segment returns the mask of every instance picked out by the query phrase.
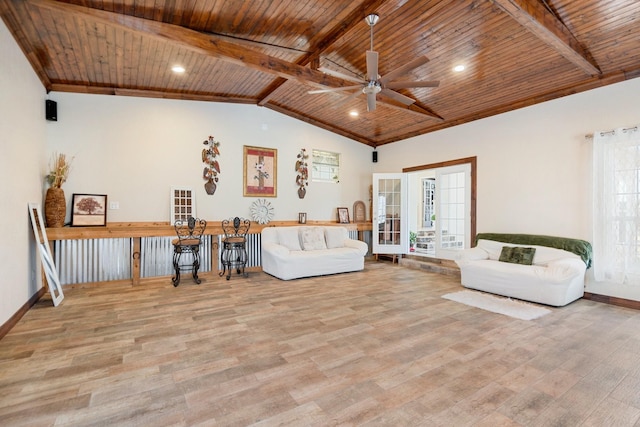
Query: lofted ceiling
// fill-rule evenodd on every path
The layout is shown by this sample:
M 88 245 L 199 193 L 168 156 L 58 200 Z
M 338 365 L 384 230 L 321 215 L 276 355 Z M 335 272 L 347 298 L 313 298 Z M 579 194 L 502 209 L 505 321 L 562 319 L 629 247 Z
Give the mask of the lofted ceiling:
M 555 98 L 640 76 L 640 0 L 331 0 L 197 0 L 0 0 L 0 14 L 48 91 L 54 91 L 182 99 L 253 104 L 265 107 L 374 147 Z M 381 17 L 374 27 L 373 49 L 379 53 L 379 74 L 383 76 L 424 55 L 430 60 L 400 74 L 396 80 L 438 80 L 439 86 L 395 89 L 407 103 L 378 93 L 375 111 L 367 112 L 367 97 L 357 89 L 311 94 L 312 90 L 353 86 L 353 78 L 366 79 L 366 51 L 370 49 L 370 28 L 363 18 L 373 12 Z M 185 73 L 177 74 L 170 69 L 176 64 L 185 67 Z M 453 72 L 455 65 L 465 65 L 465 71 Z

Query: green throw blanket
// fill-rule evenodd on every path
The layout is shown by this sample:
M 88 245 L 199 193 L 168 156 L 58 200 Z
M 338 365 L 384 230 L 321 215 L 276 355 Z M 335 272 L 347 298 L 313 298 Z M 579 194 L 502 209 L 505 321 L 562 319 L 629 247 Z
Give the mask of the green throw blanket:
M 590 243 L 583 240 L 568 238 L 542 235 L 487 233 L 478 233 L 476 237 L 476 242 L 481 239 L 497 241 L 511 244 L 545 246 L 565 250 L 571 252 L 580 256 L 588 268 L 592 265 L 592 247 Z

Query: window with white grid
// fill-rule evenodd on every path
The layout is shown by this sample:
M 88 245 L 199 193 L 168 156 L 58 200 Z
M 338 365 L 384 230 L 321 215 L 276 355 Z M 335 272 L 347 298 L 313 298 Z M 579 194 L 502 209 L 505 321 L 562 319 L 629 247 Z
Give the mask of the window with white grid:
M 340 154 L 322 150 L 312 149 L 312 181 L 321 182 L 332 182 L 334 183 L 339 182 Z
M 196 217 L 194 196 L 194 193 L 191 188 L 172 187 L 171 192 L 171 215 L 170 220 L 173 225 L 177 219 L 187 220 L 190 216 Z

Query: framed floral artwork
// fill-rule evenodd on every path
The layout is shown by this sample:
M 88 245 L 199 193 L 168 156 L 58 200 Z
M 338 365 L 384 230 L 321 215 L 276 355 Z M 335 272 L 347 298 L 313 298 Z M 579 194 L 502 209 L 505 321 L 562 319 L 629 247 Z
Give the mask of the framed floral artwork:
M 277 149 L 266 148 L 250 146 L 244 146 L 244 153 L 243 196 L 248 197 L 277 197 Z

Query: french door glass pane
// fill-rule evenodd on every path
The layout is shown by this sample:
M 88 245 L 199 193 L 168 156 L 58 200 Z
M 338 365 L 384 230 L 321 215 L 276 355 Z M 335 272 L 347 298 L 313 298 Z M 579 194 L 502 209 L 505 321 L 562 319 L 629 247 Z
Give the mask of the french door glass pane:
M 401 193 L 401 179 L 380 179 L 378 186 L 378 221 L 379 225 L 377 238 L 379 244 L 389 244 L 396 245 L 400 244 L 400 229 L 401 207 L 402 196 Z
M 452 173 L 443 174 L 440 176 L 441 184 L 440 188 L 439 225 L 441 230 L 440 237 L 440 247 L 444 249 L 461 249 L 465 247 L 465 173 L 461 171 Z

